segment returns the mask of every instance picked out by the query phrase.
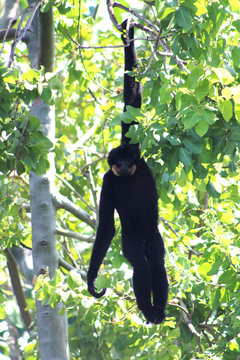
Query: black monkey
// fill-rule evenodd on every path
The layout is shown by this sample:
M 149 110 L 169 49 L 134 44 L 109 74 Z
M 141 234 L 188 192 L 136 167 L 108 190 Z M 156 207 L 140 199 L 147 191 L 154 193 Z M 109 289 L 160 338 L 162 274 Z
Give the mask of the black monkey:
M 108 158 L 110 169 L 104 176 L 100 200 L 98 230 L 92 253 L 87 277 L 88 283 L 88 291 L 97 298 L 105 295 L 106 289 L 98 293 L 94 284 L 99 269 L 109 247 L 115 232 L 114 221 L 114 208 L 118 213 L 120 218 L 122 230 L 122 250 L 124 255 L 133 267 L 133 287 L 138 307 L 144 315 L 148 322 L 158 324 L 162 322 L 165 317 L 165 310 L 168 294 L 168 281 L 164 263 L 164 244 L 158 229 L 158 198 L 154 180 L 150 170 L 143 158 L 140 158 L 139 146 L 129 144 L 129 140 L 125 135 L 131 124 L 122 124 L 122 144 L 110 152 Z M 136 107 L 141 107 L 141 86 L 134 78 L 124 74 L 124 112 L 127 104 Z M 134 42 L 131 42 L 129 46 L 125 48 L 125 70 L 133 70 L 137 60 Z M 129 40 L 134 39 L 134 29 L 130 25 L 129 34 Z M 126 44 L 126 38 L 122 39 Z

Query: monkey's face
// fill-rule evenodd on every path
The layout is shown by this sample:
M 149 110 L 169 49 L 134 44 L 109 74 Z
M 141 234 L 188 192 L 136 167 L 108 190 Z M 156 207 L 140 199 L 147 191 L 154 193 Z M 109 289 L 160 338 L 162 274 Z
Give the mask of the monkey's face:
M 136 162 L 140 157 L 140 153 L 138 148 L 134 145 L 127 144 L 123 144 L 118 147 L 114 149 L 109 153 L 108 160 L 109 165 L 111 169 L 116 176 L 123 176 L 121 177 L 131 176 L 134 174 L 137 168 Z

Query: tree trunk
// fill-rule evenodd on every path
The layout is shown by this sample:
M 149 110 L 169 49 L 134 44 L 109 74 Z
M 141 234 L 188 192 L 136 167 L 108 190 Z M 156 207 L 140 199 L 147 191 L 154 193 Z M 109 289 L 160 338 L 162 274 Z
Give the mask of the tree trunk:
M 33 270 L 35 275 L 48 274 L 50 278 L 54 275 L 58 266 L 58 257 L 56 247 L 56 208 L 52 200 L 52 190 L 54 186 L 55 171 L 54 154 L 49 154 L 50 169 L 46 174 L 39 176 L 33 173 L 30 174 L 30 195 L 32 231 L 32 242 Z M 67 318 L 66 314 L 62 316 L 58 314 L 60 306 L 53 309 L 47 304 L 42 305 L 40 301 L 36 301 L 37 315 L 37 322 L 39 342 L 40 356 L 41 360 L 65 360 L 69 358 L 68 349 Z M 30 60 L 32 65 L 36 64 L 45 66 L 45 71 L 53 71 L 54 67 L 55 44 L 52 8 L 46 13 L 40 13 L 36 17 L 33 24 L 34 34 L 28 44 Z M 33 114 L 39 118 L 45 134 L 54 144 L 55 137 L 55 115 L 54 106 L 47 105 L 43 100 L 37 99 L 33 105 Z M 35 1 L 29 1 L 30 4 Z

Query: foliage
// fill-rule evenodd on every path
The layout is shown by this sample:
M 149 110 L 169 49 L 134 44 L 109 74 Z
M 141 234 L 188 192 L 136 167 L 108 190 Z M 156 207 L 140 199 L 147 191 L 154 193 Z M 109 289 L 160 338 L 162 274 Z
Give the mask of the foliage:
M 57 190 L 95 217 L 103 173 L 107 170 L 106 155 L 120 140 L 120 121 L 138 120 L 139 124 L 131 127 L 129 134 L 133 142 L 140 141 L 142 152 L 153 172 L 159 190 L 160 226 L 166 245 L 166 263 L 170 284 L 170 293 L 166 321 L 160 326 L 146 325 L 136 307 L 130 280 L 132 271 L 121 254 L 119 228 L 97 280 L 97 288 L 108 287 L 108 294 L 98 301 L 88 295 L 84 278 L 74 271 L 60 270 L 53 279 L 40 278 L 35 286 L 36 297 L 54 306 L 62 300 L 69 319 L 69 339 L 71 359 L 159 359 L 163 360 L 192 359 L 239 359 L 240 295 L 239 287 L 240 229 L 239 157 L 240 117 L 239 52 L 240 4 L 231 0 L 215 1 L 197 0 L 165 1 L 155 0 L 155 6 L 147 5 L 142 1 L 136 1 L 137 11 L 156 25 L 160 22 L 162 30 L 161 37 L 174 53 L 169 57 L 155 52 L 149 67 L 149 61 L 154 48 L 150 41 L 137 40 L 140 69 L 139 79 L 143 85 L 143 106 L 141 110 L 130 108 L 122 115 L 123 59 L 122 48 L 77 49 L 71 38 L 83 46 L 121 45 L 120 35 L 108 20 L 107 10 L 100 7 L 97 12 L 85 1 L 79 6 L 78 2 L 51 2 L 54 6 L 56 37 L 56 72 L 45 79 L 40 71 L 29 70 L 26 63 L 26 50 L 21 45 L 17 50 L 14 69 L 0 68 L 0 127 L 1 131 L 0 158 L 0 216 L 2 220 L 1 249 L 23 242 L 29 246 L 31 239 L 29 218 L 22 204 L 29 202 L 27 171 L 44 173 L 48 166 L 46 156 L 52 145 L 45 138 L 37 120 L 31 113 L 31 102 L 39 96 L 56 107 L 56 140 L 55 149 L 56 169 L 59 176 L 56 180 Z M 64 260 L 82 270 L 88 266 L 92 245 L 66 236 L 58 237 L 58 250 Z M 92 235 L 91 229 L 71 215 L 61 210 L 57 213 L 59 227 L 84 235 Z M 9 293 L 1 290 L 0 297 L 1 338 L 0 353 L 9 355 L 5 340 L 8 329 L 6 325 L 4 309 L 14 299 Z M 23 325 L 20 320 L 17 325 L 25 353 L 24 359 L 32 359 L 35 348 L 35 334 L 29 338 L 27 348 Z M 5 260 L 2 255 L 0 279 L 1 286 L 7 283 Z M 12 323 L 16 312 L 16 306 L 7 312 Z M 26 295 L 30 304 L 32 293 L 26 286 Z M 117 18 L 121 19 L 122 10 L 115 8 Z M 136 29 L 136 37 L 147 36 Z M 4 47 L 3 57 L 7 57 L 9 49 Z M 159 42 L 159 52 L 165 50 Z

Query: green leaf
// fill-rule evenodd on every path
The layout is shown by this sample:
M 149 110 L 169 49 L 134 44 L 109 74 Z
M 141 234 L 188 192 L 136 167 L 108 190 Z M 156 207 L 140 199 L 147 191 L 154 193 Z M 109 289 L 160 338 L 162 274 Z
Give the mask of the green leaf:
M 39 78 L 40 74 L 40 72 L 36 70 L 32 69 L 28 71 L 23 74 L 22 75 L 22 79 L 25 80 L 29 81 L 30 82 L 35 81 Z
M 39 129 L 40 125 L 40 121 L 39 118 L 36 117 L 32 115 L 30 118 L 29 124 L 28 127 L 28 131 L 32 132 L 38 129 Z
M 232 50 L 232 55 L 233 65 L 237 67 L 239 67 L 240 63 L 240 49 L 238 47 L 234 47 Z
M 199 102 L 203 100 L 209 92 L 210 88 L 210 84 L 208 79 L 204 79 L 204 80 L 200 82 L 199 86 L 195 89 L 195 95 L 197 99 Z
M 175 13 L 176 23 L 182 28 L 187 31 L 191 29 L 192 25 L 192 18 L 190 10 L 186 7 L 184 6 L 180 6 L 179 9 L 177 9 Z
M 171 98 L 172 91 L 170 87 L 169 88 L 169 84 L 161 86 L 159 93 L 160 93 L 160 100 L 161 104 L 165 104 L 169 102 Z
M 201 164 L 199 160 L 200 159 L 198 159 L 194 161 L 193 166 L 193 172 L 195 177 L 201 179 L 205 179 L 208 173 L 208 170 L 202 165 Z
M 209 278 L 208 273 L 211 269 L 211 264 L 207 262 L 202 263 L 201 266 L 200 264 L 198 268 L 198 272 L 203 278 L 207 279 Z
M 207 109 L 203 109 L 200 114 L 201 114 L 201 118 L 204 120 L 210 125 L 214 123 L 216 119 L 216 115 L 215 115 L 214 111 L 211 111 Z
M 191 154 L 186 148 L 181 148 L 179 152 L 179 156 L 180 160 L 183 164 L 184 166 L 188 167 L 190 166 L 192 161 Z
M 198 122 L 200 118 L 199 115 L 200 114 L 196 111 L 192 110 L 192 111 L 187 112 L 184 118 L 183 117 L 183 121 L 185 129 L 190 129 L 194 127 Z
M 181 140 L 175 135 L 167 135 L 166 138 L 170 143 L 172 146 L 177 146 L 181 144 Z
M 217 310 L 218 309 L 221 296 L 221 294 L 220 289 L 215 289 L 211 295 L 212 308 L 213 310 Z
M 151 96 L 151 103 L 153 107 L 157 106 L 159 102 L 159 94 L 160 84 L 160 80 L 158 79 L 154 81 L 153 82 Z
M 130 123 L 134 121 L 140 122 L 140 119 L 144 119 L 144 116 L 141 109 L 132 107 L 133 106 L 128 106 L 126 107 L 127 111 L 122 113 L 120 116 L 121 121 L 122 121 L 129 124 Z
M 220 198 L 221 194 L 221 193 L 218 192 L 213 185 L 210 180 L 210 178 L 206 187 L 207 193 L 208 191 L 208 194 L 214 198 Z
M 231 133 L 229 140 L 232 141 L 236 142 L 237 140 L 239 143 L 240 139 L 240 126 L 234 126 L 236 127 L 232 128 Z
M 182 141 L 182 142 L 187 150 L 191 153 L 196 154 L 200 154 L 202 149 L 201 138 L 193 132 L 191 133 L 193 134 L 188 134 Z
M 71 270 L 70 272 L 67 280 L 69 288 L 73 290 L 80 287 L 82 283 L 82 279 L 80 274 L 75 270 Z
M 232 102 L 229 100 L 224 100 L 221 104 L 220 108 L 221 114 L 222 112 L 223 117 L 227 122 L 232 118 L 233 114 L 233 109 Z
M 189 89 L 195 89 L 198 85 L 202 77 L 204 76 L 205 72 L 200 68 L 196 68 L 192 70 L 189 76 L 186 84 L 188 85 Z
M 235 12 L 240 13 L 240 1 L 238 0 L 229 0 L 229 3 L 233 12 Z
M 201 120 L 195 125 L 195 129 L 198 135 L 202 137 L 203 136 L 206 134 L 209 128 L 209 124 L 203 119 L 199 119 Z
M 35 171 L 37 175 L 41 175 L 46 173 L 46 172 L 49 168 L 49 164 L 48 160 L 41 157 L 37 163 L 36 166 L 33 166 L 34 165 L 32 162 L 32 164 L 33 168 L 37 168 L 36 169 Z
M 23 162 L 19 160 L 17 162 L 17 172 L 19 176 L 25 172 L 25 168 Z
M 1 320 L 5 319 L 6 315 L 6 313 L 4 308 L 0 303 L 0 320 Z
M 234 80 L 233 76 L 230 73 L 227 69 L 223 68 L 216 68 L 214 69 L 213 69 L 215 73 L 216 74 L 218 79 L 223 85 L 227 85 L 233 82 Z

